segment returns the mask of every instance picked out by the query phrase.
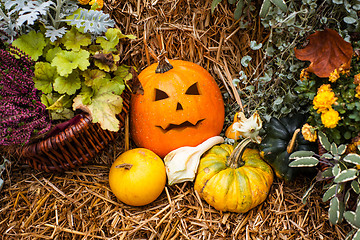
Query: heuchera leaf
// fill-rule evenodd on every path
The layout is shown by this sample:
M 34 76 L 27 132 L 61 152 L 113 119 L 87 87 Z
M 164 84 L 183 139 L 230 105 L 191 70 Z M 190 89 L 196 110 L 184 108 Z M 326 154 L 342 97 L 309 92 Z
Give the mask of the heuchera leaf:
M 342 66 L 346 69 L 350 67 L 351 58 L 353 53 L 353 49 L 350 43 L 346 42 L 335 30 L 329 29 L 324 29 L 326 30 L 316 32 L 308 37 L 309 43 L 305 48 L 301 49 L 295 49 L 295 56 L 299 59 L 305 61 L 310 61 L 311 63 L 308 68 L 308 71 L 313 73 L 322 78 L 329 77 L 332 72 Z
M 122 103 L 123 101 L 121 97 L 112 93 L 102 92 L 104 93 L 94 95 L 92 99 L 92 103 L 89 105 L 84 105 L 82 102 L 82 96 L 78 95 L 74 100 L 73 106 L 73 110 L 80 109 L 87 112 L 91 114 L 94 123 L 98 123 L 101 125 L 102 129 L 106 129 L 112 131 L 119 131 L 119 122 L 115 115 L 120 113 L 122 109 Z
M 119 121 L 115 116 L 121 112 L 123 104 L 123 100 L 117 93 L 119 87 L 118 83 L 111 81 L 105 81 L 100 79 L 94 81 L 94 88 L 95 92 L 91 99 L 91 104 L 86 105 L 84 102 L 88 97 L 83 92 L 77 96 L 74 100 L 73 107 L 74 110 L 79 109 L 89 113 L 92 117 L 94 123 L 99 123 L 103 129 L 106 129 L 115 132 L 119 130 Z
M 96 43 L 100 44 L 104 51 L 108 52 L 109 51 L 113 50 L 119 42 L 119 36 L 121 33 L 121 31 L 119 29 L 115 28 L 110 28 L 106 31 L 105 36 L 106 37 L 99 37 L 96 39 Z
M 80 89 L 81 85 L 81 79 L 80 79 L 78 71 L 73 71 L 71 74 L 66 77 L 62 76 L 58 76 L 55 80 L 53 86 L 54 84 L 54 90 L 61 94 L 67 93 L 65 94 L 71 95 L 75 94 L 76 90 Z
M 103 71 L 96 69 L 89 70 L 89 69 L 82 73 L 82 75 L 84 78 L 85 85 L 91 87 L 89 86 L 93 86 L 93 81 L 95 80 L 104 78 L 106 75 L 107 74 Z
M 23 51 L 27 54 L 35 61 L 37 61 L 40 55 L 41 56 L 42 55 L 44 47 L 46 46 L 46 43 L 44 35 L 41 32 L 37 33 L 34 31 L 32 31 L 25 35 L 22 35 L 18 38 L 12 42 L 12 45 L 18 48 Z
M 40 90 L 45 94 L 50 93 L 52 92 L 54 79 L 58 76 L 57 73 L 56 68 L 51 66 L 51 64 L 47 62 L 36 62 L 35 67 L 34 73 L 35 75 L 33 79 L 36 88 Z
M 62 51 L 62 50 L 58 45 L 57 47 L 49 49 L 46 53 L 45 57 L 46 59 L 46 61 L 51 62 L 55 57 L 58 52 Z
M 87 69 L 87 68 L 90 64 L 89 59 L 89 55 L 90 55 L 88 51 L 82 50 L 76 52 L 74 51 L 68 51 L 65 50 L 58 52 L 52 62 L 51 65 L 56 67 L 58 72 L 60 76 L 65 76 L 69 75 L 72 71 L 78 67 L 79 69 L 83 71 Z
M 66 48 L 66 49 L 70 50 L 79 51 L 82 45 L 83 46 L 87 46 L 91 44 L 91 36 L 88 34 L 83 33 L 79 32 L 76 28 L 72 27 L 71 30 L 66 33 L 61 40 L 61 44 L 62 42 Z

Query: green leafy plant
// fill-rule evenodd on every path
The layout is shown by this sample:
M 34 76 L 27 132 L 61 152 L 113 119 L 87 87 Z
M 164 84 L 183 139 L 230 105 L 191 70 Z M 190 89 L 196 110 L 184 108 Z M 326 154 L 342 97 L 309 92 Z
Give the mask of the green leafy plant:
M 6 39 L 12 41 L 16 36 L 25 34 L 37 28 L 39 22 L 45 29 L 45 36 L 47 37 L 53 42 L 57 39 L 62 37 L 67 31 L 67 24 L 81 28 L 83 32 L 88 32 L 97 35 L 104 33 L 109 28 L 114 27 L 115 23 L 110 17 L 110 16 L 102 11 L 96 11 L 98 5 L 94 3 L 90 10 L 79 7 L 79 2 L 74 0 L 0 0 L 0 29 L 6 32 L 10 39 Z
M 360 62 L 357 56 L 353 57 L 350 70 L 344 71 L 338 71 L 337 77 L 336 81 L 333 75 L 328 78 L 319 78 L 314 74 L 310 74 L 304 79 L 298 81 L 298 85 L 295 89 L 301 102 L 309 104 L 307 108 L 310 115 L 308 122 L 313 128 L 313 130 L 321 130 L 327 134 L 328 138 L 338 144 L 344 143 L 348 143 L 360 133 L 360 101 L 359 97 L 360 87 L 359 88 L 360 80 Z M 331 111 L 335 114 L 329 118 L 324 115 Z M 324 111 L 320 109 L 325 107 L 325 103 L 330 106 Z M 326 93 L 320 93 L 324 88 Z
M 360 179 L 359 175 L 360 157 L 358 154 L 349 152 L 345 144 L 338 145 L 335 143 L 331 143 L 325 134 L 321 130 L 318 134 L 320 144 L 324 148 L 325 152 L 322 156 L 311 151 L 298 151 L 291 154 L 289 158 L 293 161 L 288 165 L 291 167 L 310 167 L 319 166 L 320 170 L 314 182 L 306 192 L 303 197 L 304 205 L 308 197 L 317 182 L 325 181 L 326 184 L 323 186 L 324 193 L 322 198 L 323 202 L 330 202 L 328 213 L 329 221 L 333 224 L 339 224 L 345 219 L 354 229 L 348 234 L 346 239 L 359 239 L 360 235 Z
M 79 109 L 89 113 L 92 117 L 93 123 L 100 123 L 101 127 L 108 130 L 115 131 L 119 131 L 119 122 L 115 116 L 122 111 L 122 100 L 121 95 L 126 86 L 126 81 L 132 78 L 132 74 L 129 72 L 130 67 L 124 65 L 118 66 L 120 58 L 116 46 L 122 38 L 133 37 L 122 34 L 120 30 L 115 28 L 109 28 L 106 32 L 104 36 L 98 36 L 93 42 L 91 34 L 81 32 L 76 27 L 72 27 L 62 37 L 54 42 L 51 42 L 42 31 L 37 32 L 33 31 L 19 37 L 12 44 L 27 53 L 30 57 L 36 61 L 33 80 L 37 89 L 41 90 L 43 94 L 41 100 L 50 112 L 53 120 L 61 120 L 73 118 L 75 110 Z

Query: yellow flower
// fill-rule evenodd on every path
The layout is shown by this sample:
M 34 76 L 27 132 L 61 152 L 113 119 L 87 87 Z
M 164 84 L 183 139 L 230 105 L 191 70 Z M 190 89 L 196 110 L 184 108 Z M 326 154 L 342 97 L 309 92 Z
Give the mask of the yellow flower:
M 78 0 L 78 2 L 82 5 L 87 5 L 88 4 L 90 0 Z
M 95 10 L 101 10 L 103 8 L 104 2 L 103 0 L 91 0 L 89 4 L 91 5 L 95 4 L 95 1 L 98 5 L 98 8 Z
M 330 84 L 324 84 L 320 86 L 317 92 L 319 93 L 320 92 L 327 92 L 332 91 Z
M 356 75 L 354 77 L 354 84 L 360 84 L 360 73 Z
M 315 128 L 310 125 L 307 123 L 305 124 L 304 124 L 301 130 L 302 132 L 302 134 L 305 140 L 312 142 L 315 142 L 317 138 L 317 134 Z
M 339 73 L 337 69 L 335 69 L 331 74 L 330 72 L 329 80 L 330 82 L 334 82 L 340 77 Z
M 309 77 L 309 73 L 306 68 L 304 70 L 303 68 L 300 74 L 300 80 L 303 81 L 308 79 Z
M 335 128 L 337 126 L 338 122 L 341 118 L 339 117 L 339 113 L 333 109 L 331 108 L 326 112 L 322 113 L 321 118 L 322 123 L 323 123 L 326 128 Z
M 356 90 L 356 92 L 355 97 L 360 98 L 360 85 L 358 85 L 355 90 Z
M 317 109 L 318 114 L 319 113 L 323 113 L 329 110 L 334 103 L 336 102 L 337 98 L 334 93 L 331 89 L 330 86 L 322 85 L 319 89 L 317 95 L 315 96 L 313 101 L 314 109 Z

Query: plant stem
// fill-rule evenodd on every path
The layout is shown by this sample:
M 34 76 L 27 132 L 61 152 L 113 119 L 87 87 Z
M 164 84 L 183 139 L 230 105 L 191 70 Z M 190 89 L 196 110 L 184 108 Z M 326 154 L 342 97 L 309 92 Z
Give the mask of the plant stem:
M 227 165 L 231 168 L 235 169 L 243 165 L 245 163 L 240 159 L 242 159 L 242 155 L 248 144 L 252 141 L 251 138 L 245 138 L 237 145 L 229 157 L 227 163 Z

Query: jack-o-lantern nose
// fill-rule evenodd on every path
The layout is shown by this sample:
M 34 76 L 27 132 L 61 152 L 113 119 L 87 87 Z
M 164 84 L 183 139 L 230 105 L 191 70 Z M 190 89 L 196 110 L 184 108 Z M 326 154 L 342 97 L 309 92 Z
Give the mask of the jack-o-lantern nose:
M 177 105 L 176 110 L 183 110 L 183 107 L 182 106 L 178 101 Z

